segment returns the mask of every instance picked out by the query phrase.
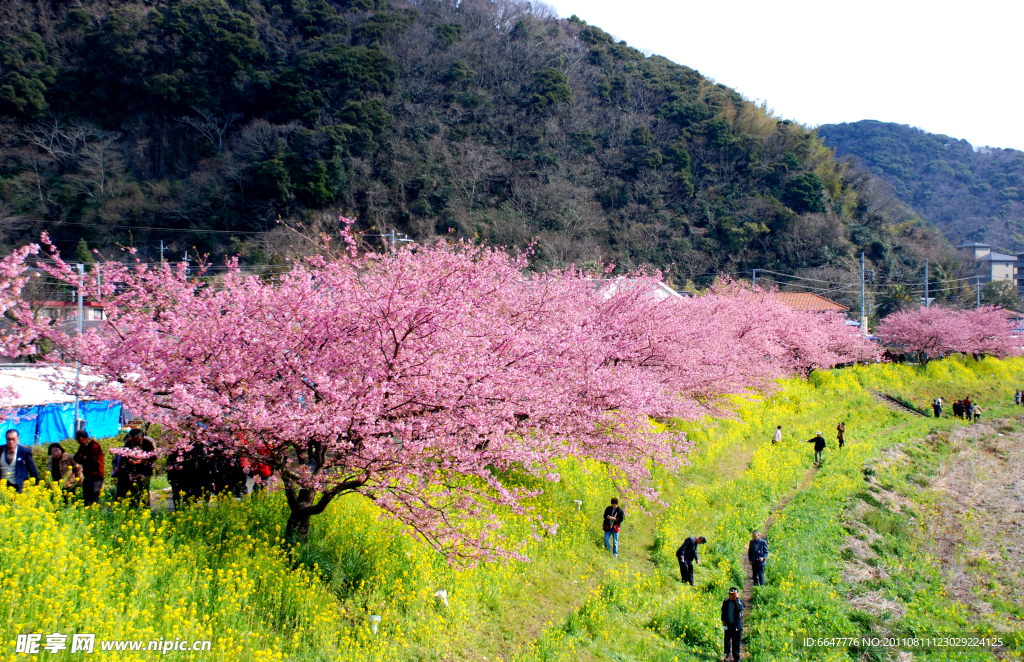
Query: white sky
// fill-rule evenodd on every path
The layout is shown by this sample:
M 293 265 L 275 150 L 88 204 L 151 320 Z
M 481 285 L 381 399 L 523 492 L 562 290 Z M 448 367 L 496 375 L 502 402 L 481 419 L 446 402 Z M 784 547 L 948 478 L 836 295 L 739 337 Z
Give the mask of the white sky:
M 1024 3 L 1020 0 L 919 1 L 897 0 L 862 0 L 855 2 L 820 0 L 547 0 L 564 18 L 574 14 L 642 50 L 648 50 L 695 69 L 755 101 L 766 101 L 780 116 L 810 125 L 873 119 L 904 124 L 966 140 L 975 146 L 1024 148 Z

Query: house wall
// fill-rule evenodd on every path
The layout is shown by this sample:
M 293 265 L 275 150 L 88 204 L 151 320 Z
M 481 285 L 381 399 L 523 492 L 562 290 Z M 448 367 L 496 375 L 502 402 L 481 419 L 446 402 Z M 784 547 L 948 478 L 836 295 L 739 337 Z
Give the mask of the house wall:
M 990 278 L 993 281 L 1005 281 L 1014 279 L 1014 263 L 992 262 Z

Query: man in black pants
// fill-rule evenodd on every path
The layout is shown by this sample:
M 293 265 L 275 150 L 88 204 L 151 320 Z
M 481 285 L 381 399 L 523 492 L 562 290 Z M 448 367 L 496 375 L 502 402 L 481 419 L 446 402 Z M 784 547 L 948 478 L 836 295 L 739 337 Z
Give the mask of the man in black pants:
M 815 464 L 820 466 L 822 459 L 822 452 L 826 446 L 826 441 L 819 430 L 814 438 L 807 440 L 808 443 L 814 443 L 815 459 Z
M 682 582 L 694 586 L 694 564 L 699 564 L 698 545 L 706 543 L 706 538 L 703 536 L 688 537 L 681 546 L 677 550 L 676 554 L 680 567 Z
M 759 531 L 755 530 L 752 534 L 752 538 L 748 547 L 748 559 L 751 565 L 753 585 L 764 586 L 764 574 L 765 566 L 769 552 L 767 540 L 761 538 Z
M 739 597 L 737 588 L 733 587 L 729 591 L 729 598 L 723 601 L 721 612 L 721 620 L 725 629 L 724 638 L 724 655 L 723 662 L 730 660 L 740 662 L 740 644 L 743 626 L 743 612 L 744 606 Z

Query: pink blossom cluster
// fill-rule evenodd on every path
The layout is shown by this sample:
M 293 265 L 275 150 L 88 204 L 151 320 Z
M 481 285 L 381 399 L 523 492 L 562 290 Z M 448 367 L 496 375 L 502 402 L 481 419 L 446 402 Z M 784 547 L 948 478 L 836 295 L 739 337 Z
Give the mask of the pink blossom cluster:
M 38 254 L 38 246 L 31 245 L 16 250 L 0 260 L 0 356 L 15 358 L 34 353 L 36 336 L 34 325 L 12 323 L 13 321 L 30 318 L 31 313 L 26 302 L 21 299 L 21 293 L 29 278 L 26 261 L 30 255 Z M 10 414 L 10 403 L 18 395 L 12 388 L 0 388 L 0 420 L 6 420 Z
M 153 459 L 157 457 L 157 453 L 150 451 L 144 451 L 138 448 L 117 447 L 109 449 L 111 454 L 118 455 L 131 460 L 137 461 L 141 461 Z
M 34 327 L 100 380 L 83 387 L 83 395 L 119 399 L 178 441 L 164 446 L 169 453 L 199 444 L 249 462 L 269 464 L 282 481 L 290 508 L 289 530 L 298 533 L 338 495 L 362 493 L 453 558 L 512 553 L 500 533 L 502 511 L 522 515 L 545 480 L 557 480 L 555 461 L 569 457 L 592 458 L 607 464 L 626 495 L 658 498 L 650 473 L 654 465 L 678 469 L 691 445 L 684 436 L 653 421 L 730 413 L 727 395 L 772 391 L 778 377 L 875 357 L 877 352 L 838 316 L 796 312 L 762 292 L 725 279 L 704 295 L 687 299 L 654 297 L 661 276 L 638 273 L 616 280 L 575 269 L 529 274 L 527 258 L 467 243 L 442 243 L 377 254 L 359 254 L 352 249 L 338 259 L 310 258 L 270 280 L 242 274 L 233 262 L 222 277 L 197 279 L 180 266 L 103 262 L 86 284 L 88 297 L 103 301 L 107 323 L 75 338 L 50 325 Z M 42 266 L 52 276 L 76 284 L 78 275 L 53 251 L 54 263 Z
M 945 356 L 951 353 L 989 354 L 1000 357 L 1020 354 L 1021 339 L 1015 335 L 1013 323 L 996 307 L 990 306 L 966 310 L 955 310 L 933 306 L 891 314 L 883 319 L 877 329 L 877 335 L 887 345 L 898 347 L 909 353 L 922 353 L 934 358 Z

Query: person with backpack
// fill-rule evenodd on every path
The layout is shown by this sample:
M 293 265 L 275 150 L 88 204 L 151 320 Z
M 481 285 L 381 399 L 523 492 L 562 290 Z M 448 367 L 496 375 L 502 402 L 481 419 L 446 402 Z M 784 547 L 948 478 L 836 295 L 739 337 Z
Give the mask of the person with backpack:
M 619 546 L 619 535 L 620 527 L 624 519 L 624 513 L 623 509 L 619 507 L 617 498 L 611 498 L 611 505 L 606 508 L 604 512 L 603 523 L 605 549 L 613 551 L 613 556 L 617 559 Z
M 687 583 L 692 586 L 694 585 L 694 564 L 699 565 L 698 545 L 707 543 L 705 536 L 692 536 L 685 539 L 682 545 L 677 549 L 676 554 L 679 563 L 682 583 Z
M 721 611 L 721 621 L 725 629 L 724 638 L 724 655 L 723 662 L 730 660 L 740 662 L 740 645 L 743 627 L 743 614 L 744 606 L 742 601 L 739 597 L 739 590 L 735 587 L 730 587 L 728 598 L 723 601 Z
M 938 397 L 933 401 L 932 406 L 935 419 L 936 418 L 940 418 L 942 411 L 942 401 L 941 397 Z
M 843 449 L 845 442 L 846 427 L 845 422 L 840 422 L 837 426 L 837 434 L 838 448 Z
M 752 534 L 752 538 L 748 546 L 748 561 L 750 562 L 752 570 L 752 580 L 754 585 L 763 586 L 765 582 L 764 577 L 764 573 L 765 567 L 769 553 L 767 540 L 762 538 L 759 531 L 755 530 Z
M 820 431 L 817 431 L 816 436 L 806 441 L 809 443 L 814 443 L 815 459 L 815 464 L 820 466 L 822 459 L 822 452 L 826 446 L 826 442 Z

